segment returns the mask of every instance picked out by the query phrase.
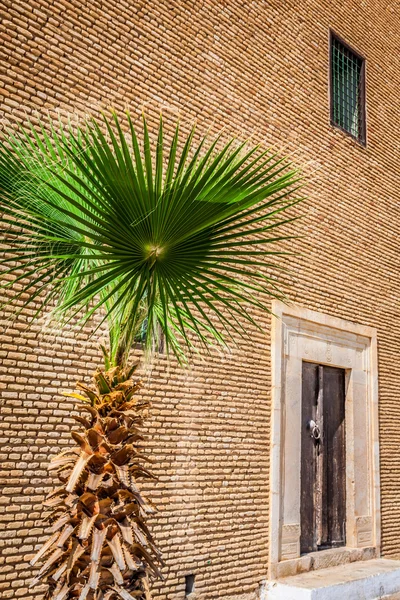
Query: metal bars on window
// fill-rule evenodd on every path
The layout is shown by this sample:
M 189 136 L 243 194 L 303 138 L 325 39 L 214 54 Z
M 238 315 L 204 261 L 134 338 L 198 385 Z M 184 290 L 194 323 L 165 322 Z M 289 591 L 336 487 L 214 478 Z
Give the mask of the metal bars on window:
M 365 68 L 364 59 L 354 52 L 343 42 L 331 33 L 331 53 L 330 60 L 331 92 L 331 122 L 348 133 L 365 145 Z

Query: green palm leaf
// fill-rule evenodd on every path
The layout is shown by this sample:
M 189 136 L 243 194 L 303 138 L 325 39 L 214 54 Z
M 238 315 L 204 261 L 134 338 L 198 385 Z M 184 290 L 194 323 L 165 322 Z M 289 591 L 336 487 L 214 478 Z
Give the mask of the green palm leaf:
M 255 324 L 247 309 L 251 305 L 267 311 L 269 298 L 282 296 L 277 287 L 275 257 L 279 256 L 276 245 L 289 237 L 278 232 L 293 218 L 285 216 L 285 211 L 300 199 L 295 196 L 300 175 L 285 160 L 271 152 L 231 139 L 223 146 L 219 138 L 210 141 L 205 137 L 195 144 L 195 128 L 182 141 L 178 123 L 169 144 L 165 144 L 164 125 L 161 117 L 156 142 L 153 147 L 145 118 L 140 136 L 128 113 L 126 130 L 116 115 L 88 120 L 77 130 L 54 123 L 47 133 L 43 124 L 37 132 L 33 126 L 7 133 L 0 145 L 0 204 L 2 226 L 1 243 L 6 253 L 2 261 L 4 286 L 20 285 L 15 301 L 28 294 L 26 302 L 40 302 L 39 311 L 54 303 L 53 315 L 63 324 L 75 319 L 83 325 L 99 309 L 108 321 L 112 362 L 124 360 L 136 337 L 146 324 L 147 332 L 145 344 L 148 350 L 154 349 L 162 335 L 167 349 L 183 361 L 189 348 L 215 343 L 226 344 L 234 334 L 244 335 L 242 320 Z

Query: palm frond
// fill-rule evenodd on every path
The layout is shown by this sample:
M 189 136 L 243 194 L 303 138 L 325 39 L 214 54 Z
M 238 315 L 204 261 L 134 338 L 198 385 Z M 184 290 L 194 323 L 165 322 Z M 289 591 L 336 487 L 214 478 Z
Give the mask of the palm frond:
M 289 237 L 283 228 L 294 218 L 285 212 L 297 202 L 300 177 L 296 168 L 275 153 L 232 139 L 222 145 L 220 137 L 210 140 L 205 136 L 197 143 L 194 127 L 184 139 L 177 123 L 169 145 L 165 141 L 164 123 L 161 117 L 154 146 L 144 117 L 140 134 L 129 113 L 124 121 L 115 115 L 97 120 L 90 119 L 77 129 L 59 124 L 43 125 L 37 130 L 32 126 L 7 132 L 0 143 L 0 205 L 2 229 L 0 242 L 5 254 L 2 263 L 5 286 L 20 285 L 17 300 L 28 295 L 27 303 L 34 301 L 44 310 L 50 302 L 54 304 L 53 315 L 64 325 L 77 317 L 82 325 L 97 311 L 102 311 L 109 324 L 112 361 L 125 358 L 138 332 L 147 326 L 146 347 L 151 351 L 162 333 L 166 349 L 184 361 L 188 348 L 228 343 L 234 333 L 245 334 L 240 320 L 255 324 L 248 310 L 249 305 L 268 311 L 270 297 L 280 297 L 277 275 L 281 266 L 278 245 Z M 40 294 L 33 291 L 36 283 L 40 286 Z

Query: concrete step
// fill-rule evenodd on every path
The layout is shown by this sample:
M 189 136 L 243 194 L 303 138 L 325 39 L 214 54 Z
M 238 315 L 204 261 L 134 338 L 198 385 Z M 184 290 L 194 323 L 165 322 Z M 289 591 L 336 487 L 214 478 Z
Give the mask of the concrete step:
M 269 583 L 267 596 L 268 600 L 395 600 L 400 590 L 400 560 L 378 559 L 351 563 L 310 572 L 288 577 Z

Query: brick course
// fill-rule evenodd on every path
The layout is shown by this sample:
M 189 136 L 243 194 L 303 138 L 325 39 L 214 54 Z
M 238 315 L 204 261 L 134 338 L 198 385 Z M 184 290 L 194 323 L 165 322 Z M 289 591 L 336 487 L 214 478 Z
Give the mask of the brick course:
M 400 327 L 399 290 L 400 286 L 398 152 L 400 138 L 399 71 L 400 12 L 396 3 L 383 0 L 335 2 L 312 0 L 306 2 L 253 0 L 152 1 L 136 0 L 80 1 L 3 0 L 1 8 L 0 114 L 5 124 L 49 113 L 84 115 L 111 106 L 155 113 L 161 108 L 181 114 L 185 123 L 197 118 L 200 130 L 226 128 L 228 132 L 260 139 L 294 154 L 309 176 L 308 199 L 300 211 L 306 215 L 298 229 L 306 237 L 295 245 L 302 255 L 292 258 L 291 299 L 306 307 L 378 328 L 379 349 L 383 555 L 389 557 L 400 553 L 400 461 L 399 450 Z M 148 489 L 161 511 L 151 525 L 167 562 L 166 581 L 156 586 L 155 600 L 184 600 L 184 574 L 195 573 L 198 599 L 251 600 L 266 575 L 268 528 L 268 493 L 270 397 L 269 318 L 258 315 L 262 328 L 230 355 L 195 360 L 188 372 L 167 366 L 162 357 L 156 359 L 144 391 L 154 402 L 148 431 L 160 481 Z M 31 574 L 26 562 L 44 537 L 41 500 L 52 484 L 46 469 L 49 455 L 69 443 L 70 403 L 58 393 L 73 386 L 77 378 L 88 379 L 99 358 L 95 340 L 68 331 L 58 340 L 39 337 L 37 328 L 26 330 L 26 315 L 10 325 L 6 319 L 0 333 L 2 416 L 0 430 L 2 495 L 1 499 L 0 598 L 42 599 L 42 589 L 27 591 Z M 329 125 L 328 86 L 328 38 L 329 26 L 367 58 L 367 148 Z

